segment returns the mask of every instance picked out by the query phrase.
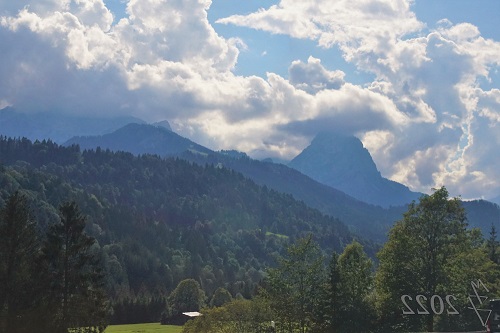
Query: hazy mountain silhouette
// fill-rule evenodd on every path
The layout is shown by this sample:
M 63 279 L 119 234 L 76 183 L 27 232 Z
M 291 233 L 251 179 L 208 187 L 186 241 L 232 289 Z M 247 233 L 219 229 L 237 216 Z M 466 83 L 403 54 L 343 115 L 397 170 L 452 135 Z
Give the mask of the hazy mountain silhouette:
M 64 145 L 78 144 L 81 149 L 93 149 L 99 147 L 116 151 L 126 151 L 135 154 L 156 154 L 162 156 L 169 156 L 181 153 L 185 151 L 190 151 L 207 154 L 213 151 L 200 145 L 173 132 L 163 123 L 157 125 L 137 124 L 131 123 L 111 133 L 98 136 L 74 137 L 67 141 Z
M 360 140 L 353 136 L 347 136 L 339 134 L 323 132 L 317 135 L 308 147 L 292 160 L 288 165 L 318 181 L 319 182 L 338 189 L 362 201 L 384 207 L 405 205 L 419 198 L 421 194 L 410 191 L 408 187 L 401 184 L 382 177 L 369 153 Z
M 75 136 L 79 136 L 100 135 L 111 132 L 122 127 L 127 124 L 132 123 L 145 123 L 141 120 L 133 117 L 109 117 L 93 118 L 54 113 L 41 113 L 27 114 L 19 112 L 12 108 L 8 107 L 0 110 L 0 134 L 9 137 L 25 137 L 31 140 L 38 140 L 49 139 L 60 144 Z

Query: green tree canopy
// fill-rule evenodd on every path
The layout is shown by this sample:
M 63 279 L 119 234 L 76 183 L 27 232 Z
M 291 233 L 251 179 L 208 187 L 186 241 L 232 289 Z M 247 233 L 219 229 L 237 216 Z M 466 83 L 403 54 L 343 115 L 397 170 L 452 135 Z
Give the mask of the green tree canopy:
M 228 290 L 222 287 L 219 287 L 214 293 L 210 302 L 210 306 L 215 307 L 219 307 L 231 301 L 232 300 L 232 296 Z
M 320 318 L 322 311 L 323 289 L 326 279 L 324 265 L 324 258 L 317 244 L 313 241 L 311 236 L 301 239 L 287 249 L 287 256 L 279 261 L 278 267 L 268 270 L 267 290 L 271 308 L 275 313 L 276 319 L 281 328 L 291 332 L 295 330 L 302 333 L 314 329 L 317 324 L 322 323 Z
M 265 299 L 258 297 L 252 300 L 234 300 L 221 306 L 203 310 L 203 315 L 196 318 L 186 323 L 183 328 L 182 333 L 231 333 L 238 332 L 253 333 L 272 332 L 272 322 L 271 311 L 268 304 Z
M 331 332 L 343 332 L 343 333 L 367 331 L 370 327 L 375 315 L 373 307 L 369 298 L 373 287 L 373 264 L 364 251 L 362 245 L 357 242 L 353 242 L 346 247 L 341 255 L 334 253 L 330 262 L 330 269 L 328 283 L 326 304 L 329 311 L 328 315 Z
M 490 236 L 486 244 L 489 259 L 497 264 L 500 263 L 499 243 L 497 239 L 497 231 L 494 225 L 492 223 L 490 232 Z
M 432 297 L 437 295 L 443 299 L 448 295 L 457 292 L 464 292 L 462 285 L 468 286 L 476 273 L 477 266 L 469 266 L 466 270 L 459 267 L 463 261 L 458 259 L 469 258 L 468 262 L 473 265 L 475 261 L 470 256 L 478 242 L 474 241 L 473 233 L 467 231 L 466 215 L 458 198 L 449 199 L 447 189 L 443 186 L 431 195 L 422 196 L 419 203 L 412 203 L 400 222 L 399 220 L 389 233 L 389 240 L 378 254 L 380 265 L 376 275 L 377 299 L 377 304 L 383 322 L 389 324 L 391 329 L 401 331 L 408 330 L 419 331 L 424 330 L 433 331 L 442 316 L 438 318 L 432 311 L 427 315 L 404 315 L 402 297 L 406 294 L 414 300 L 417 295 L 423 295 L 427 300 L 426 306 L 430 309 L 429 305 Z
M 198 311 L 205 305 L 206 297 L 204 292 L 201 288 L 199 283 L 193 279 L 186 279 L 181 281 L 170 295 L 169 298 L 169 303 L 172 308 L 172 314 L 175 315 L 183 312 L 187 312 Z

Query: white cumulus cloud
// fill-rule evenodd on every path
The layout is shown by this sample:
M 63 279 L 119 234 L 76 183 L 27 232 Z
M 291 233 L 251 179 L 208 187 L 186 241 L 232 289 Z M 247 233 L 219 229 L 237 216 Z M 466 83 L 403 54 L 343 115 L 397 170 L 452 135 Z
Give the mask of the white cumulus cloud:
M 242 39 L 221 37 L 207 19 L 211 0 L 128 0 L 125 17 L 113 24 L 113 14 L 102 0 L 31 0 L 26 2 L 5 1 L 0 4 L 0 107 L 10 105 L 24 112 L 54 111 L 93 115 L 132 115 L 150 121 L 168 119 L 176 131 L 214 149 L 239 149 L 258 157 L 274 157 L 291 158 L 300 151 L 319 130 L 336 130 L 358 135 L 371 152 L 383 174 L 421 191 L 446 184 L 451 192 L 469 197 L 499 195 L 500 174 L 497 150 L 499 146 L 500 94 L 498 89 L 484 88 L 480 82 L 487 82 L 498 88 L 493 72 L 499 69 L 500 42 L 483 38 L 478 28 L 468 23 L 455 24 L 443 19 L 435 30 L 428 30 L 412 11 L 412 1 L 406 0 L 283 0 L 274 6 L 251 13 L 219 19 L 218 23 L 241 26 L 313 41 L 326 50 L 338 47 L 344 58 L 359 70 L 371 73 L 375 79 L 364 86 L 349 83 L 343 71 L 325 66 L 323 59 L 311 57 L 305 62 L 297 60 L 289 64 L 288 78 L 270 72 L 264 77 L 235 75 L 239 52 L 247 47 Z
M 220 19 L 219 23 L 236 25 L 315 41 L 323 48 L 340 48 L 345 59 L 359 69 L 375 74 L 375 80 L 366 87 L 381 101 L 379 109 L 365 92 L 355 95 L 346 93 L 344 87 L 340 90 L 346 98 L 352 98 L 350 112 L 355 114 L 364 108 L 373 112 L 362 112 L 353 118 L 332 117 L 329 122 L 323 113 L 318 113 L 306 121 L 294 121 L 284 127 L 295 129 L 330 128 L 358 134 L 370 150 L 384 175 L 408 185 L 417 190 L 428 192 L 431 187 L 447 185 L 452 193 L 466 197 L 493 196 L 500 191 L 500 171 L 493 151 L 498 150 L 498 125 L 500 106 L 496 90 L 481 89 L 481 79 L 491 83 L 491 73 L 498 70 L 500 58 L 499 41 L 483 38 L 478 28 L 470 23 L 454 24 L 446 19 L 440 21 L 436 30 L 428 31 L 425 24 L 419 21 L 411 9 L 412 0 L 369 0 L 343 1 L 309 0 L 305 1 L 281 0 L 278 4 L 246 15 L 235 15 Z M 311 70 L 311 65 L 297 62 L 294 69 L 309 68 L 308 83 L 302 78 L 298 81 L 291 70 L 290 77 L 295 86 L 312 93 L 314 85 L 321 87 L 318 72 Z M 343 114 L 336 111 L 342 103 L 328 95 L 327 114 Z M 370 117 L 364 122 L 363 116 Z
M 345 73 L 341 71 L 329 71 L 322 66 L 320 59 L 317 59 L 311 56 L 306 64 L 300 61 L 293 61 L 289 69 L 289 79 L 291 84 L 310 93 L 315 93 L 321 90 L 328 89 L 339 89 L 344 83 L 344 79 Z

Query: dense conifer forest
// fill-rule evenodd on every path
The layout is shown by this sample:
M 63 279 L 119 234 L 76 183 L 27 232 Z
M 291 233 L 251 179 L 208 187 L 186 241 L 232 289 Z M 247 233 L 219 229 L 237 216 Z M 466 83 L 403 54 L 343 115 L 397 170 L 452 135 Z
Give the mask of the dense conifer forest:
M 97 149 L 81 151 L 77 146 L 63 147 L 50 141 L 32 142 L 26 139 L 10 139 L 2 137 L 0 141 L 0 206 L 4 206 L 9 196 L 17 190 L 26 197 L 39 232 L 43 233 L 58 220 L 58 207 L 62 202 L 75 201 L 87 219 L 86 232 L 96 239 L 106 273 L 106 289 L 117 311 L 113 321 L 124 322 L 126 307 L 137 314 L 134 309 L 152 307 L 170 294 L 183 279 L 192 278 L 198 282 L 207 296 L 211 297 L 220 286 L 226 288 L 233 297 L 251 298 L 264 277 L 266 267 L 274 266 L 278 257 L 283 254 L 287 245 L 308 234 L 312 234 L 325 253 L 340 250 L 356 238 L 341 221 L 324 215 L 287 195 L 259 186 L 236 172 L 213 165 L 199 166 L 183 160 L 148 155 L 134 156 L 128 153 Z M 373 255 L 376 247 L 369 242 L 365 242 L 366 250 Z M 156 310 L 158 321 L 162 311 Z

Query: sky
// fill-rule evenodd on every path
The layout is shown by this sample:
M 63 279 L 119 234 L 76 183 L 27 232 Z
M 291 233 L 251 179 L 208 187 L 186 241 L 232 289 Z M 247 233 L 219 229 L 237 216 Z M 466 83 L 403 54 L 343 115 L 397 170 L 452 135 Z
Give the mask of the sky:
M 307 146 L 316 133 L 327 130 L 356 135 L 370 152 L 383 176 L 407 185 L 413 190 L 428 193 L 434 188 L 446 185 L 451 195 L 467 199 L 500 196 L 500 29 L 496 23 L 500 9 L 499 0 L 212 0 L 34 0 L 20 1 L 0 0 L 0 108 L 11 106 L 22 113 L 56 112 L 92 116 L 132 115 L 149 122 L 168 120 L 175 132 L 213 149 L 237 149 L 257 158 L 291 159 Z

